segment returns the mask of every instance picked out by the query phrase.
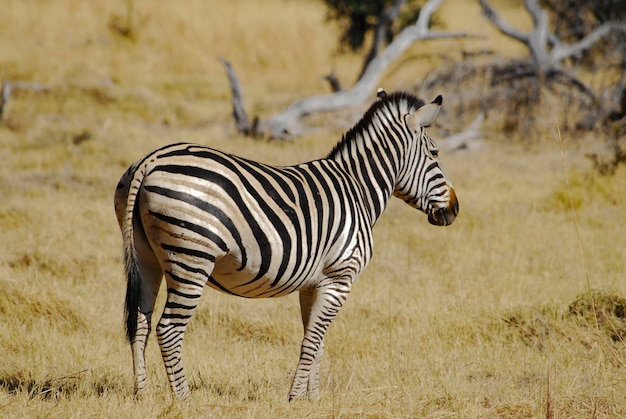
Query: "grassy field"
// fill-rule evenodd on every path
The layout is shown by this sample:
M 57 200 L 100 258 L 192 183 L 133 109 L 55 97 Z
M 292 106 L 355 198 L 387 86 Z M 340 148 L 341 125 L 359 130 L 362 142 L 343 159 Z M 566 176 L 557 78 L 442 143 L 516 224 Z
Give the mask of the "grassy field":
M 425 216 L 393 200 L 375 230 L 375 257 L 327 334 L 320 401 L 286 402 L 302 336 L 297 296 L 249 302 L 208 290 L 185 337 L 185 359 L 194 399 L 184 405 L 172 402 L 155 338 L 148 343 L 147 358 L 152 396 L 137 402 L 132 396 L 132 359 L 123 334 L 122 313 L 125 288 L 120 237 L 111 200 L 118 179 L 129 164 L 155 147 L 181 140 L 197 142 L 270 163 L 289 164 L 321 157 L 341 138 L 337 127 L 288 143 L 256 141 L 236 135 L 231 115 L 228 80 L 216 56 L 229 58 L 240 75 L 249 112 L 267 117 L 296 99 L 328 90 L 320 78 L 334 66 L 342 80 L 352 80 L 360 69 L 360 56 L 336 53 L 337 27 L 326 21 L 321 1 L 254 0 L 173 2 L 78 0 L 29 1 L 7 0 L 0 32 L 0 78 L 39 84 L 15 89 L 0 130 L 0 413 L 2 417 L 451 417 L 616 417 L 626 415 L 626 299 L 625 168 L 606 178 L 595 174 L 583 153 L 602 144 L 603 137 L 563 135 L 561 144 L 556 129 L 538 132 L 531 150 L 487 130 L 485 146 L 475 151 L 442 155 L 443 163 L 457 190 L 462 212 L 450 228 L 429 226 Z M 489 47 L 508 55 L 524 54 L 518 46 L 500 37 L 482 20 L 477 6 L 462 0 L 446 0 L 438 16 L 452 30 L 471 30 L 485 37 L 473 40 L 429 42 L 414 46 L 406 55 Z M 425 58 L 392 67 L 381 83 L 388 91 L 414 86 L 439 62 Z M 319 125 L 349 126 L 363 108 L 319 118 Z M 523 26 L 530 22 L 521 9 L 508 7 L 502 13 Z M 443 112 L 440 122 L 455 115 Z

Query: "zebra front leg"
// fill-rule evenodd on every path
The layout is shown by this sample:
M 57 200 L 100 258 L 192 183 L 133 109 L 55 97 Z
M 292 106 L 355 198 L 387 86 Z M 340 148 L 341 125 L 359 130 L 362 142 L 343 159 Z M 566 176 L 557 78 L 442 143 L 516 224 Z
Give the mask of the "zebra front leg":
M 314 399 L 319 399 L 319 369 L 324 351 L 324 343 L 322 339 L 316 356 L 312 364 L 307 385 L 307 393 L 309 398 Z M 299 295 L 300 299 L 300 306 L 304 332 L 306 332 L 310 316 L 314 293 L 313 290 L 307 289 L 305 290 L 301 290 Z
M 313 398 L 319 398 L 319 368 L 323 354 L 323 341 L 326 330 L 341 308 L 351 290 L 351 280 L 330 279 L 320 284 L 314 291 L 300 291 L 301 309 L 304 327 L 304 334 L 299 361 L 289 395 L 289 400 L 306 397 Z
M 182 357 L 182 346 L 185 330 L 201 298 L 204 283 L 199 284 L 187 279 L 175 277 L 170 273 L 166 273 L 168 287 L 165 308 L 156 329 L 157 336 L 170 387 L 177 399 L 182 400 L 187 399 L 190 395 L 190 390 L 183 366 Z

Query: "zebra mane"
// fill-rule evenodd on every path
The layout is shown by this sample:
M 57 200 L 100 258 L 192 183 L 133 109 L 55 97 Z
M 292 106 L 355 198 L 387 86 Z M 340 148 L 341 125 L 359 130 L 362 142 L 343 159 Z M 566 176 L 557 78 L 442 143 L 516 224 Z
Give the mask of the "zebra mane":
M 343 135 L 341 140 L 332 150 L 328 155 L 328 159 L 334 156 L 349 143 L 360 137 L 362 132 L 368 128 L 376 114 L 382 109 L 389 108 L 396 109 L 405 108 L 412 111 L 426 105 L 423 100 L 409 93 L 400 91 L 384 95 L 379 95 L 379 99 L 375 101 L 356 124 Z

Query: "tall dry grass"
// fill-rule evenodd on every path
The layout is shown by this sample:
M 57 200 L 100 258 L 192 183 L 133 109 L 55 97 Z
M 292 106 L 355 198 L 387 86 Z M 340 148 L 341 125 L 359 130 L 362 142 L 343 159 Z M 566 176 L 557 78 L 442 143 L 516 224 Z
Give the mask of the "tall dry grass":
M 230 59 L 240 74 L 251 113 L 267 115 L 297 98 L 327 89 L 319 77 L 335 66 L 346 81 L 360 70 L 360 58 L 335 54 L 338 29 L 326 21 L 321 2 L 257 1 L 204 2 L 92 1 L 9 1 L 3 6 L 8 16 L 0 28 L 0 69 L 8 80 L 41 83 L 41 89 L 15 90 L 0 130 L 0 355 L 0 416 L 5 417 L 346 417 L 613 417 L 626 415 L 626 388 L 624 343 L 625 249 L 623 192 L 626 188 L 625 168 L 608 178 L 595 175 L 583 155 L 587 143 L 564 136 L 561 156 L 556 129 L 537 133 L 537 147 L 531 151 L 487 139 L 487 145 L 477 151 L 441 156 L 459 195 L 462 213 L 451 228 L 431 227 L 422 215 L 393 200 L 375 231 L 376 255 L 327 335 L 320 402 L 285 402 L 297 358 L 301 331 L 296 297 L 249 302 L 208 290 L 185 338 L 185 359 L 193 389 L 193 401 L 180 405 L 171 402 L 156 341 L 150 340 L 147 356 L 152 395 L 141 401 L 133 400 L 130 351 L 123 338 L 122 313 L 124 290 L 120 238 L 112 209 L 112 193 L 126 166 L 152 148 L 177 140 L 194 141 L 271 163 L 286 164 L 320 157 L 338 141 L 341 133 L 323 131 L 292 143 L 263 143 L 236 135 L 230 118 L 229 87 L 216 55 Z M 412 86 L 438 64 L 438 51 L 489 46 L 510 55 L 517 53 L 481 21 L 478 7 L 462 0 L 447 0 L 440 16 L 453 29 L 474 29 L 488 38 L 416 45 L 382 80 L 387 90 Z M 362 109 L 322 118 L 317 123 L 348 126 Z M 500 3 L 508 17 L 523 16 L 521 10 Z M 119 33 L 130 22 L 132 37 Z

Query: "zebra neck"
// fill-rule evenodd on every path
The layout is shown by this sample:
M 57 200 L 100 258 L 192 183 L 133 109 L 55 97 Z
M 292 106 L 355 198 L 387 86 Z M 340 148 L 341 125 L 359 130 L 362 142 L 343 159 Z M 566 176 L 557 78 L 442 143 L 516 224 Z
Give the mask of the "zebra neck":
M 363 197 L 363 203 L 369 214 L 370 223 L 373 226 L 382 214 L 394 190 L 398 174 L 398 165 L 390 146 L 382 141 L 374 140 L 368 135 L 360 135 L 349 141 L 344 141 L 333 152 L 329 157 L 337 161 L 351 176 L 354 180 Z

